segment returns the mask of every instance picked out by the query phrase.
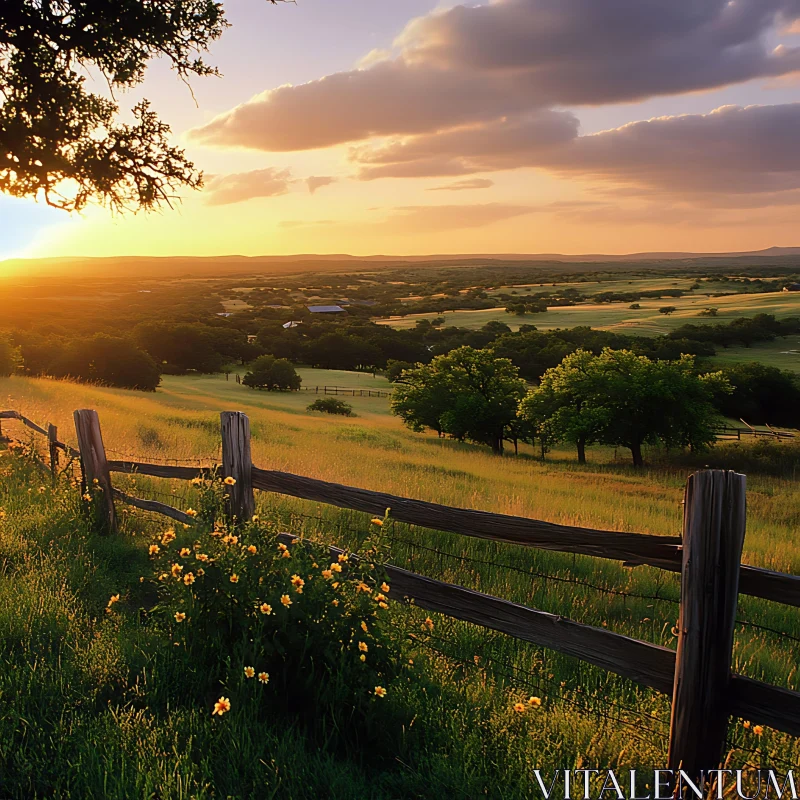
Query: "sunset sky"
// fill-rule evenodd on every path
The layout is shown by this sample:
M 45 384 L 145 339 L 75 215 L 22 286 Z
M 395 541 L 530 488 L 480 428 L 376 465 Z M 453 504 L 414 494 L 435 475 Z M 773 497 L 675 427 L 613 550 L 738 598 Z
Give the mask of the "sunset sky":
M 175 140 L 206 174 L 206 189 L 186 192 L 176 210 L 116 218 L 98 207 L 73 217 L 32 202 L 0 197 L 0 257 L 329 253 L 371 254 L 596 252 L 619 253 L 653 250 L 731 251 L 800 244 L 800 0 L 500 0 L 462 5 L 424 0 L 305 0 L 274 6 L 262 0 L 224 0 L 231 26 L 207 59 L 221 68 L 223 78 L 194 79 L 191 93 L 164 64 L 154 63 L 143 86 L 117 99 L 125 110 L 145 96 L 172 128 Z

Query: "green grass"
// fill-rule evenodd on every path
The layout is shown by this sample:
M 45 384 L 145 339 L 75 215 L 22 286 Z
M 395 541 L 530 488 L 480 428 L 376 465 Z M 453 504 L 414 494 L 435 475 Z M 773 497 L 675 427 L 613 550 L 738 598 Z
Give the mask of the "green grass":
M 755 361 L 784 370 L 800 372 L 800 337 L 793 335 L 770 342 L 759 343 L 749 348 L 741 347 L 719 348 L 716 356 L 709 360 L 713 363 L 724 364 L 740 362 Z
M 587 303 L 569 307 L 552 307 L 545 313 L 518 316 L 506 313 L 504 307 L 479 311 L 461 310 L 439 314 L 417 314 L 377 321 L 400 329 L 413 327 L 418 319 L 432 319 L 443 316 L 446 325 L 477 329 L 489 322 L 498 320 L 506 323 L 515 331 L 521 324 L 532 324 L 542 330 L 586 326 L 635 335 L 653 336 L 663 334 L 687 323 L 708 324 L 728 322 L 738 317 L 766 313 L 782 318 L 800 315 L 800 294 L 777 292 L 762 294 L 740 294 L 717 298 L 694 294 L 678 298 L 647 299 L 639 301 L 641 309 L 629 309 L 630 303 L 591 304 Z M 717 307 L 717 317 L 699 317 L 699 313 L 707 307 Z M 659 313 L 658 309 L 665 306 L 675 306 L 677 310 L 668 316 Z
M 392 763 L 372 762 L 368 753 L 339 754 L 311 747 L 297 730 L 230 714 L 228 727 L 213 724 L 201 701 L 160 683 L 150 659 L 164 648 L 138 620 L 133 603 L 115 624 L 101 612 L 111 592 L 136 593 L 148 535 L 164 527 L 161 518 L 125 511 L 123 533 L 111 540 L 89 536 L 74 513 L 75 489 L 38 494 L 39 477 L 16 469 L 0 483 L 7 519 L 0 521 L 0 701 L 12 707 L 0 729 L 0 774 L 14 779 L 9 796 L 118 797 L 434 797 L 446 791 L 458 797 L 529 797 L 533 770 L 583 766 L 646 767 L 665 763 L 665 742 L 644 728 L 664 733 L 670 712 L 667 699 L 573 659 L 436 615 L 433 637 L 420 636 L 421 612 L 396 610 L 396 628 L 424 640 L 407 644 L 418 678 L 391 688 L 398 714 L 415 723 L 399 733 Z M 386 399 L 348 398 L 360 416 L 350 419 L 307 414 L 300 395 L 257 393 L 220 378 L 170 378 L 152 395 L 38 379 L 0 379 L 0 405 L 58 425 L 61 438 L 74 443 L 71 410 L 84 406 L 98 409 L 107 449 L 147 459 L 215 457 L 219 449 L 218 411 L 243 410 L 251 417 L 256 465 L 442 503 L 528 516 L 568 524 L 669 535 L 680 532 L 682 491 L 689 469 L 669 465 L 636 472 L 608 449 L 593 448 L 583 468 L 569 451 L 555 451 L 544 464 L 528 456 L 497 458 L 482 449 L 407 431 L 389 413 Z M 657 570 L 485 542 L 389 522 L 393 560 L 422 573 L 673 648 L 678 577 Z M 794 480 L 755 474 L 748 476 L 748 524 L 744 560 L 749 564 L 800 573 L 796 534 L 800 519 L 800 493 Z M 259 514 L 289 530 L 348 547 L 370 526 L 366 516 L 269 494 L 258 494 Z M 789 688 L 800 689 L 798 644 L 760 629 L 736 628 L 735 670 Z M 739 618 L 800 637 L 799 611 L 742 596 Z M 729 734 L 737 744 L 762 749 L 762 767 L 775 755 L 796 763 L 800 747 L 794 739 L 769 730 L 759 738 L 734 720 Z M 175 506 L 195 501 L 188 484 L 120 476 L 114 480 L 141 496 L 174 491 Z M 518 718 L 510 709 L 515 699 L 529 694 L 543 698 L 541 710 Z M 127 705 L 112 689 L 139 686 L 137 702 Z M 730 763 L 741 764 L 747 756 L 735 750 Z M 343 380 L 372 382 L 372 377 L 353 375 Z M 25 437 L 17 422 L 2 425 Z M 616 595 L 619 591 L 661 599 Z

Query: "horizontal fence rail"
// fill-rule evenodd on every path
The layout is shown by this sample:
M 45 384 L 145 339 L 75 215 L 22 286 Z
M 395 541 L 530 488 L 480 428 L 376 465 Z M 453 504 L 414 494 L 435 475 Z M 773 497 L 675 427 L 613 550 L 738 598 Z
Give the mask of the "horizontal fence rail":
M 645 565 L 681 574 L 681 593 L 677 651 L 575 621 L 388 564 L 384 566 L 391 585 L 388 597 L 572 656 L 672 697 L 669 764 L 684 764 L 692 773 L 722 752 L 729 714 L 755 720 L 800 737 L 800 693 L 730 672 L 730 664 L 737 595 L 743 593 L 792 606 L 800 606 L 800 577 L 739 564 L 744 535 L 744 475 L 708 469 L 691 475 L 687 487 L 683 537 L 669 537 L 562 525 L 527 518 L 447 506 L 256 467 L 251 463 L 249 419 L 242 413 L 222 412 L 222 474 L 235 478 L 227 487 L 229 516 L 246 521 L 253 513 L 254 488 L 382 517 L 389 508 L 391 518 L 403 523 L 503 543 L 620 561 L 629 566 Z M 111 485 L 110 474 L 119 473 L 183 480 L 216 475 L 218 466 L 176 466 L 136 460 L 107 460 L 96 411 L 84 410 L 74 412 L 80 451 L 58 441 L 54 425 L 45 429 L 15 411 L 0 412 L 0 419 L 15 419 L 48 438 L 52 455 L 59 450 L 80 457 L 84 486 L 95 480 L 110 490 L 106 496 L 107 531 L 115 530 L 114 500 L 190 525 L 196 518 L 161 501 L 137 498 Z M 293 544 L 303 541 L 292 534 L 278 534 L 282 540 Z M 331 546 L 333 557 L 344 551 Z

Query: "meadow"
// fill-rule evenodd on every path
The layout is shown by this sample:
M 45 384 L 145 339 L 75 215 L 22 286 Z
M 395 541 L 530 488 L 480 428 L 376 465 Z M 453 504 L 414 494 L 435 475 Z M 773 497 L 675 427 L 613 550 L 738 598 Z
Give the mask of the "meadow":
M 433 633 L 421 633 L 419 611 L 395 608 L 393 620 L 416 671 L 413 678 L 394 687 L 398 715 L 410 714 L 391 763 L 371 763 L 368 755 L 337 760 L 325 748 L 308 757 L 299 732 L 233 716 L 224 731 L 190 702 L 157 714 L 149 704 L 170 703 L 162 695 L 144 696 L 137 706 L 87 704 L 70 695 L 78 722 L 53 722 L 67 749 L 77 747 L 86 777 L 74 777 L 70 796 L 212 797 L 212 784 L 237 797 L 433 797 L 446 790 L 458 797 L 529 797 L 534 767 L 594 765 L 639 768 L 665 762 L 669 700 L 578 661 L 476 627 L 435 616 Z M 637 472 L 609 448 L 590 448 L 585 467 L 567 450 L 554 451 L 543 464 L 530 453 L 497 457 L 477 447 L 408 431 L 389 412 L 387 399 L 350 397 L 356 418 L 333 418 L 305 412 L 311 393 L 268 393 L 245 389 L 231 377 L 168 377 L 153 395 L 21 376 L 0 380 L 0 405 L 58 425 L 61 438 L 74 444 L 72 410 L 82 407 L 98 409 L 108 454 L 150 460 L 219 458 L 219 410 L 240 410 L 251 416 L 255 465 L 441 503 L 526 516 L 566 524 L 667 535 L 680 533 L 682 492 L 689 469 L 651 450 L 650 467 Z M 39 672 L 4 671 L 2 697 L 13 699 L 18 720 L 35 713 L 39 680 L 60 686 L 48 714 L 55 714 L 68 669 L 88 670 L 79 659 L 87 648 L 103 682 L 110 667 L 129 676 L 141 669 L 141 632 L 133 612 L 115 627 L 101 614 L 109 593 L 134 591 L 149 535 L 165 527 L 164 519 L 125 510 L 122 534 L 112 540 L 85 537 L 65 515 L 59 493 L 36 491 L 41 479 L 16 467 L 2 498 L 0 591 L 5 597 L 0 658 L 11 663 L 23 629 L 50 642 Z M 632 636 L 674 647 L 678 577 L 652 569 L 491 543 L 388 522 L 386 533 L 393 561 L 419 572 Z M 800 612 L 742 596 L 733 659 L 738 672 L 797 690 L 800 686 Z M 800 492 L 791 476 L 748 474 L 748 524 L 744 562 L 787 572 L 800 572 L 795 532 L 800 522 Z M 356 547 L 370 525 L 366 516 L 259 492 L 257 513 L 287 530 L 343 547 Z M 731 723 L 729 764 L 798 764 L 800 743 L 769 728 L 759 735 L 736 719 Z M 119 476 L 114 481 L 142 497 L 156 497 L 184 507 L 197 501 L 189 484 Z M 385 389 L 381 379 L 358 373 L 307 374 L 303 383 Z M 7 725 L 0 733 L 5 774 L 23 774 Z M 27 731 L 30 759 L 68 758 L 41 737 Z M 511 706 L 531 694 L 542 699 L 542 707 L 520 716 Z M 94 762 L 89 757 L 90 742 L 101 733 L 107 741 Z M 727 444 L 718 447 L 734 461 L 750 444 Z M 111 768 L 113 787 L 104 791 L 96 781 Z M 208 757 L 194 766 L 197 748 L 208 747 Z M 67 610 L 57 614 L 37 593 Z M 40 796 L 14 790 L 8 796 Z
M 645 299 L 639 301 L 640 309 L 630 309 L 630 303 L 587 303 L 565 307 L 551 307 L 544 313 L 519 315 L 507 313 L 504 307 L 482 310 L 459 310 L 441 313 L 415 314 L 381 320 L 377 322 L 401 329 L 413 327 L 419 319 L 444 318 L 444 326 L 454 326 L 477 329 L 492 321 L 502 321 L 516 331 L 522 324 L 531 324 L 542 330 L 585 326 L 634 335 L 654 336 L 664 334 L 687 323 L 702 324 L 725 323 L 742 316 L 753 316 L 760 313 L 774 314 L 779 319 L 800 315 L 800 293 L 775 292 L 760 294 L 737 294 L 718 297 L 697 293 L 675 298 Z M 631 291 L 627 281 L 615 289 L 608 281 L 592 287 L 597 291 Z M 644 288 L 673 287 L 669 281 L 641 281 Z M 711 307 L 718 309 L 716 317 L 699 316 L 700 312 Z M 677 309 L 669 315 L 660 314 L 659 309 L 666 306 L 673 306 Z

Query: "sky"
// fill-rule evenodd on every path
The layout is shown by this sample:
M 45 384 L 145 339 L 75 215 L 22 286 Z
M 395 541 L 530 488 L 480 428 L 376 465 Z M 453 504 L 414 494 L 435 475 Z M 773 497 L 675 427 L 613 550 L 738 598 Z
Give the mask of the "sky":
M 800 0 L 497 0 L 462 4 L 432 0 L 304 0 L 274 5 L 261 0 L 224 0 L 230 26 L 207 58 L 224 76 L 193 79 L 190 91 L 164 63 L 153 63 L 143 85 L 117 98 L 123 110 L 146 97 L 206 179 L 202 191 L 186 190 L 174 210 L 116 216 L 98 206 L 70 215 L 37 202 L 0 196 L 0 257 L 337 253 L 355 254 L 720 252 L 800 245 Z

